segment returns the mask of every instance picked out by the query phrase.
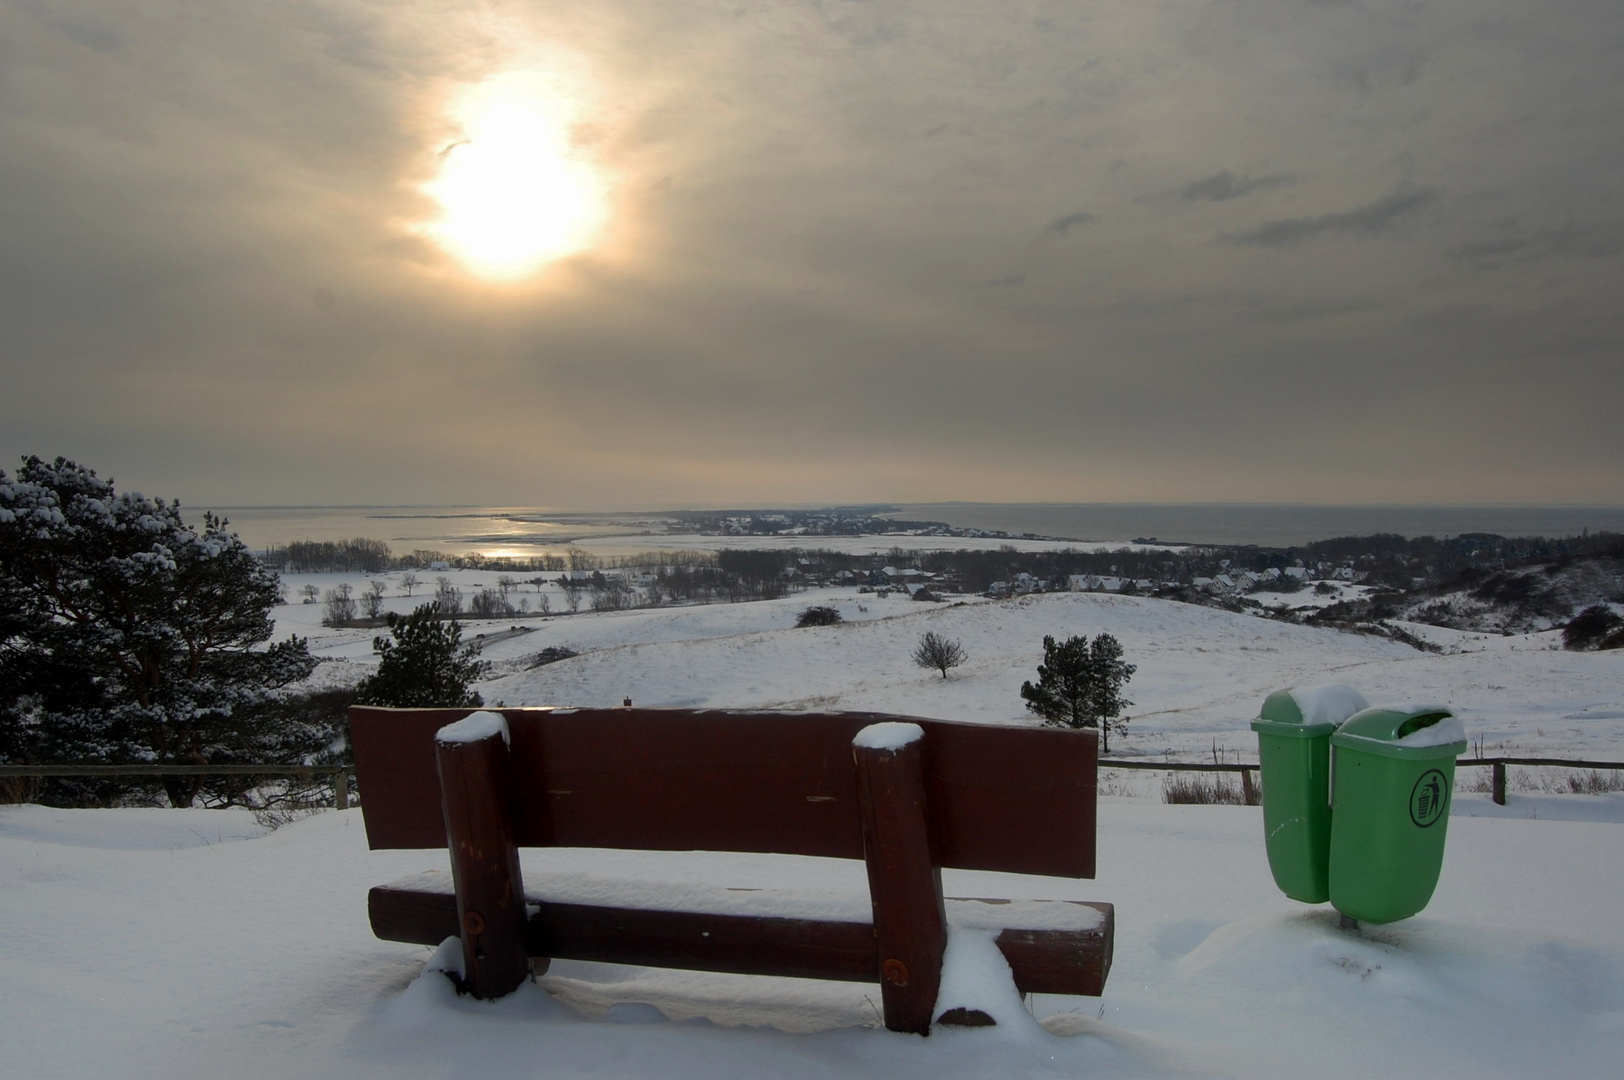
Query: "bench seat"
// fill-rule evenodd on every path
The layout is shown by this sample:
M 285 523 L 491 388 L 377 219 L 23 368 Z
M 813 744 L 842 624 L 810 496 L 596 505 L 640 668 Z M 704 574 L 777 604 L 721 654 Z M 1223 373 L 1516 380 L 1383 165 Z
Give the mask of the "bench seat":
M 531 957 L 875 983 L 880 962 L 868 896 L 783 890 L 729 888 L 554 873 L 543 888 L 526 886 L 526 951 Z M 954 930 L 994 934 L 1020 992 L 1100 995 L 1110 968 L 1115 916 L 1111 904 L 1062 900 L 1015 900 L 945 897 L 947 924 Z M 372 888 L 367 899 L 371 924 L 379 939 L 432 946 L 459 934 L 453 875 L 445 871 L 429 871 Z

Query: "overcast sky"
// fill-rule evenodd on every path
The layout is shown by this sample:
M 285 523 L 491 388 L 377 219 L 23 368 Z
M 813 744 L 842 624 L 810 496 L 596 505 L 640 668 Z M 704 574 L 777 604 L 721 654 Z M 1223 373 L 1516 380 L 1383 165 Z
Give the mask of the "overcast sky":
M 1624 502 L 1624 5 L 1615 0 L 942 2 L 533 2 L 0 0 L 0 468 L 28 453 L 71 456 L 128 486 L 198 504 L 493 503 L 585 508 L 869 501 Z M 492 279 L 444 244 L 435 179 L 484 147 L 462 109 L 487 87 L 520 85 L 557 124 L 568 167 L 593 178 L 602 211 L 584 245 L 525 274 Z

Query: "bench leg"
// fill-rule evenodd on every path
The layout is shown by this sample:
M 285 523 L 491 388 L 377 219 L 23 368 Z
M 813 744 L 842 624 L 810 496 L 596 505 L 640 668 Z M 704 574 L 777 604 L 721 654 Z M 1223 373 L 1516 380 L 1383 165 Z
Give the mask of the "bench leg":
M 529 976 L 530 966 L 525 947 L 526 907 L 514 833 L 508 747 L 500 732 L 469 742 L 436 742 L 436 754 L 457 903 L 458 925 L 463 946 L 464 972 L 469 991 L 479 999 L 497 998 L 514 990 Z
M 889 1030 L 929 1035 L 947 938 L 940 872 L 932 852 L 926 817 L 922 741 L 918 740 L 893 748 L 854 747 L 857 785 L 879 963 L 884 1019 Z

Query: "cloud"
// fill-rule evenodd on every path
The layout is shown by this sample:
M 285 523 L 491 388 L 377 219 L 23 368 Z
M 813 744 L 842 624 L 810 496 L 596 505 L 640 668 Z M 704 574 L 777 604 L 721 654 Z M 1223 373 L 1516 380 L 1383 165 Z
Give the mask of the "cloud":
M 1314 300 L 1267 307 L 1257 313 L 1256 317 L 1264 323 L 1285 324 L 1332 318 L 1378 310 L 1380 306 L 1368 299 L 1348 299 L 1344 300 Z
M 1526 261 L 1555 256 L 1576 255 L 1589 258 L 1606 258 L 1624 252 L 1624 221 L 1615 220 L 1598 223 L 1569 222 L 1559 227 L 1517 236 L 1510 236 L 1463 245 L 1451 253 L 1458 259 L 1472 263 L 1480 269 L 1495 269 L 1512 260 Z
M 1237 177 L 1227 169 L 1190 182 L 1180 192 L 1180 198 L 1187 200 L 1225 201 L 1241 197 L 1256 191 L 1287 187 L 1297 182 L 1300 178 L 1297 173 L 1285 172 L 1253 177 Z
M 667 12 L 629 1 L 485 0 L 479 6 L 332 0 L 281 5 L 249 17 L 203 0 L 21 0 L 0 1 L 0 465 L 24 453 L 70 453 L 135 485 L 200 502 L 539 502 L 554 505 L 947 498 L 1448 498 L 1624 500 L 1624 372 L 1617 359 L 1620 231 L 1616 5 L 1525 11 L 1510 0 L 1450 0 L 1421 24 L 1286 0 L 1203 6 L 1199 24 L 1172 34 L 1150 9 L 1054 7 L 1049 28 L 966 5 L 962 17 L 897 5 L 697 5 Z M 422 188 L 462 132 L 446 107 L 485 78 L 520 69 L 554 71 L 581 118 L 575 146 L 609 181 L 614 219 L 600 248 L 520 283 L 477 281 L 418 228 L 436 212 Z M 1428 419 L 1437 438 L 1419 455 L 1401 426 L 1280 428 L 1279 417 L 1323 409 L 1357 368 L 1372 391 Z M 1402 63 L 1359 93 L 1349 72 L 1434 54 L 1458 77 L 1402 82 Z M 1480 62 L 1485 19 L 1528 78 Z M 437 431 L 452 425 L 457 439 L 379 438 L 378 431 Z M 1394 235 L 1406 243 L 1315 244 L 1314 239 Z M 1576 480 L 1575 461 L 1610 463 Z
M 1243 232 L 1225 236 L 1227 243 L 1248 246 L 1284 246 L 1327 235 L 1380 235 L 1421 209 L 1437 202 L 1439 197 L 1432 189 L 1403 187 L 1364 206 L 1350 210 L 1314 216 L 1271 220 Z
M 1097 219 L 1097 215 L 1084 212 L 1074 212 L 1057 217 L 1046 226 L 1045 231 L 1049 235 L 1064 236 L 1068 235 L 1073 228 L 1093 222 Z

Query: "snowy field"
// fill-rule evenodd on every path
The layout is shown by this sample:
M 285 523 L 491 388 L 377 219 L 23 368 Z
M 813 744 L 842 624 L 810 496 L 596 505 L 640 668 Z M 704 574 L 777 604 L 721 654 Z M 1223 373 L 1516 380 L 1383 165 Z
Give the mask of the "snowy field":
M 0 809 L 0 1063 L 14 1077 L 586 1077 L 710 1080 L 719 1077 L 821 1078 L 1160 1077 L 1617 1077 L 1624 1054 L 1624 822 L 1619 796 L 1539 796 L 1540 819 L 1469 815 L 1493 809 L 1482 796 L 1459 796 L 1439 891 L 1423 915 L 1386 928 L 1341 932 L 1329 908 L 1298 905 L 1276 893 L 1265 865 L 1260 811 L 1249 807 L 1165 806 L 1146 799 L 1102 798 L 1098 880 L 1084 882 L 948 872 L 949 894 L 1086 898 L 1118 905 L 1115 966 L 1102 999 L 1040 996 L 997 1028 L 942 1030 L 925 1039 L 876 1029 L 872 986 L 557 963 L 543 981 L 494 1004 L 457 998 L 427 949 L 375 940 L 366 924 L 365 889 L 404 874 L 446 865 L 440 852 L 368 852 L 359 811 L 326 812 L 262 836 L 246 813 L 217 811 Z M 528 877 L 590 869 L 654 880 L 862 892 L 862 865 L 826 859 L 527 852 Z M 1559 804 L 1583 800 L 1610 809 L 1610 822 L 1560 821 Z
M 359 811 L 321 813 L 267 833 L 242 811 L 0 809 L 0 1069 L 17 1077 L 315 1076 L 640 1078 L 1009 1077 L 1617 1077 L 1624 1067 L 1624 794 L 1562 795 L 1517 789 L 1504 808 L 1469 790 L 1483 769 L 1462 769 L 1440 888 L 1425 913 L 1391 927 L 1341 931 L 1331 910 L 1287 901 L 1270 881 L 1257 807 L 1163 805 L 1152 773 L 1103 772 L 1097 881 L 946 872 L 948 895 L 1104 900 L 1118 905 L 1115 964 L 1103 999 L 1036 996 L 992 1029 L 942 1030 L 925 1040 L 876 1028 L 875 987 L 558 962 L 542 981 L 494 1004 L 457 998 L 429 949 L 375 940 L 366 921 L 368 887 L 447 863 L 442 852 L 367 851 Z M 1249 722 L 1269 690 L 1337 680 L 1376 701 L 1435 700 L 1454 706 L 1488 750 L 1624 758 L 1624 655 L 1554 651 L 1554 634 L 1490 638 L 1428 629 L 1445 652 L 1170 602 L 1084 593 L 939 605 L 831 589 L 769 602 L 556 616 L 517 624 L 468 624 L 490 635 L 485 700 L 513 705 L 657 705 L 861 709 L 1010 724 L 1030 723 L 1016 691 L 1036 670 L 1043 634 L 1114 633 L 1139 669 L 1128 689 L 1132 720 L 1112 756 L 1256 759 Z M 806 858 L 570 851 L 526 852 L 529 881 L 612 876 L 650 885 L 722 885 L 864 895 L 862 864 Z M 319 604 L 279 607 L 279 633 L 310 634 L 326 682 L 351 682 L 371 667 L 371 631 L 321 629 Z M 907 655 L 925 629 L 963 641 L 970 660 L 945 680 Z M 810 603 L 833 603 L 850 621 L 832 628 L 793 630 L 794 615 Z M 531 668 L 536 652 L 563 644 L 576 658 Z M 461 589 L 494 584 L 494 575 L 452 571 Z M 985 993 L 1014 992 L 994 978 Z M 339 576 L 310 576 L 324 590 Z
M 1268 692 L 1291 686 L 1344 681 L 1375 703 L 1421 701 L 1448 704 L 1462 716 L 1469 737 L 1489 754 L 1537 754 L 1624 761 L 1624 653 L 1574 653 L 1561 650 L 1559 631 L 1504 637 L 1407 624 L 1405 628 L 1445 649 L 1433 655 L 1393 641 L 1168 601 L 1093 593 L 1058 593 L 995 602 L 976 598 L 942 604 L 830 588 L 763 602 L 658 608 L 465 623 L 465 638 L 524 629 L 485 646 L 493 670 L 479 688 L 488 704 L 609 707 L 628 697 L 643 706 L 869 710 L 992 723 L 1032 723 L 1017 693 L 1022 681 L 1035 678 L 1045 635 L 1112 633 L 1138 669 L 1128 687 L 1130 724 L 1111 744 L 1112 756 L 1211 760 L 1214 746 L 1229 759 L 1255 760 L 1255 737 L 1248 726 Z M 327 659 L 316 677 L 328 683 L 352 683 L 372 667 L 375 630 L 322 628 L 322 604 L 278 607 L 278 634 L 309 635 L 313 653 Z M 947 679 L 914 665 L 909 654 L 927 629 L 962 642 L 970 658 Z M 829 628 L 793 629 L 796 614 L 813 603 L 839 608 L 848 623 Z M 489 572 L 452 571 L 447 575 L 466 595 L 496 582 Z M 343 579 L 362 587 L 366 578 L 310 575 L 288 577 L 292 596 L 307 580 L 325 591 Z M 581 655 L 542 667 L 529 667 L 537 652 L 566 645 Z M 392 587 L 385 603 L 402 612 L 425 600 L 421 586 L 410 600 Z M 562 591 L 550 585 L 553 611 L 562 609 Z M 1482 770 L 1463 770 L 1463 782 L 1474 782 Z

